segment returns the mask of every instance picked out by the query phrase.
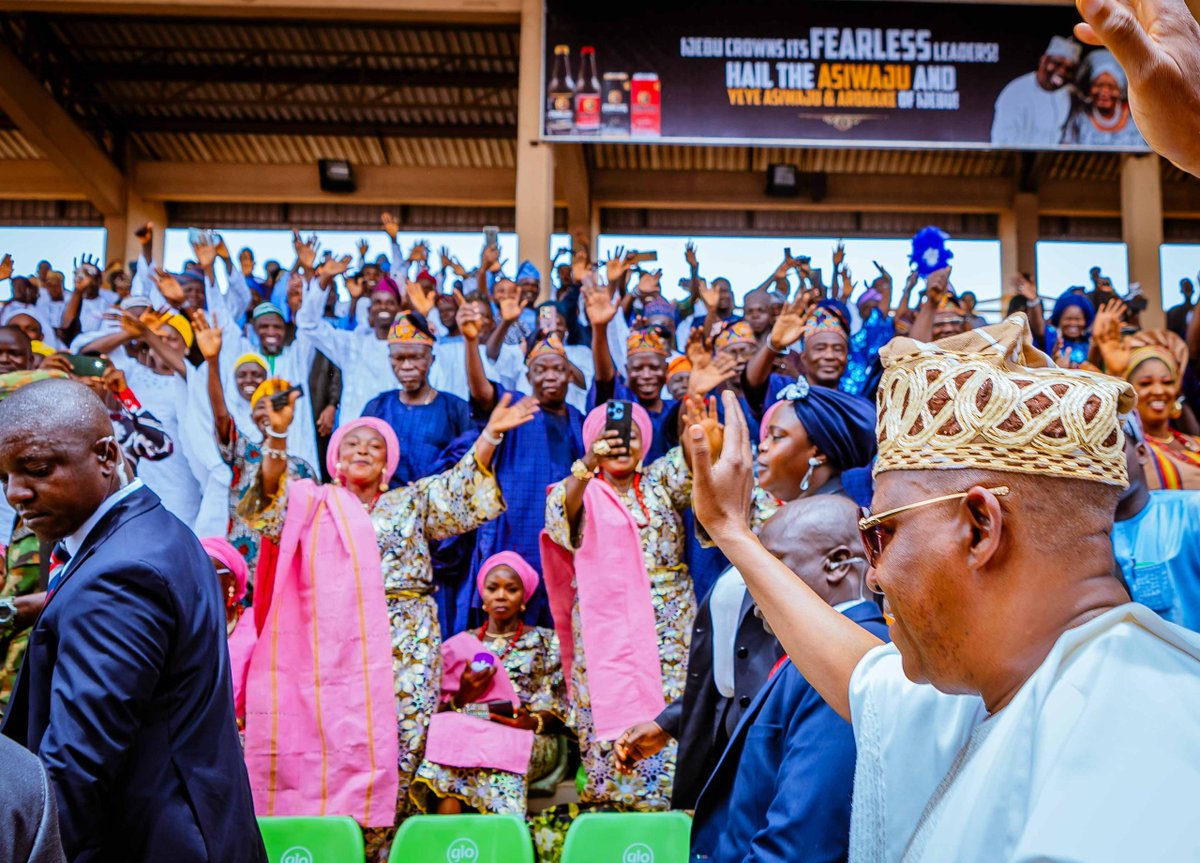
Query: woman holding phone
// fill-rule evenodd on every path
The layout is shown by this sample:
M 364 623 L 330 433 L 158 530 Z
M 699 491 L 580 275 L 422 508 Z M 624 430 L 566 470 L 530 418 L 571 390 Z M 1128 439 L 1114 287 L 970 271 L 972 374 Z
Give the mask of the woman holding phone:
M 427 726 L 438 702 L 441 679 L 441 640 L 428 542 L 467 532 L 498 516 L 506 506 L 491 466 L 506 433 L 531 420 L 538 407 L 532 400 L 499 399 L 475 445 L 448 471 L 387 491 L 401 453 L 394 431 L 380 419 L 362 418 L 343 424 L 332 436 L 326 458 L 331 484 L 288 477 L 286 445 L 296 394 L 281 408 L 268 399 L 267 450 L 254 482 L 239 509 L 262 534 L 254 618 L 260 634 L 247 677 L 246 762 L 260 815 L 351 815 L 366 829 L 368 860 L 384 855 L 398 821 L 410 811 L 408 789 L 424 752 Z
M 634 721 L 650 721 L 670 702 L 682 696 L 696 599 L 684 555 L 687 541 L 682 514 L 691 504 L 691 475 L 688 452 L 678 446 L 643 469 L 641 457 L 654 432 L 649 415 L 639 404 L 612 400 L 589 413 L 582 429 L 587 454 L 572 465 L 572 475 L 550 489 L 546 503 L 546 528 L 542 545 L 543 568 L 570 689 L 572 725 L 577 732 L 587 779 L 581 797 L 585 803 L 607 803 L 638 810 L 668 810 L 677 752 L 673 743 L 627 772 L 619 770 L 612 743 Z M 703 424 L 717 450 L 723 437 L 714 402 L 687 401 L 687 423 Z M 756 493 L 755 521 L 769 517 L 776 505 L 763 493 Z M 660 662 L 645 661 L 656 654 Z
M 442 643 L 443 679 L 439 711 L 431 720 L 426 752 L 409 793 L 419 811 L 453 815 L 467 808 L 483 813 L 525 815 L 528 784 L 548 775 L 556 765 L 557 747 L 554 735 L 563 730 L 567 707 L 558 637 L 552 629 L 522 624 L 525 598 L 535 590 L 541 578 L 533 568 L 516 552 L 500 552 L 485 561 L 476 580 L 488 621 L 481 627 L 461 632 Z M 462 740 L 469 734 L 485 741 L 477 747 L 463 747 Z

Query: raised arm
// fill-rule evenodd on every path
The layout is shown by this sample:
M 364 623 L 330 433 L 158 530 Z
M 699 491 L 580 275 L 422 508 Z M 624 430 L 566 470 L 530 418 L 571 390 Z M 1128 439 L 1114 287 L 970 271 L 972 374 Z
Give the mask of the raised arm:
M 816 289 L 799 291 L 793 301 L 787 304 L 777 317 L 771 330 L 747 365 L 744 374 L 746 391 L 753 393 L 760 392 L 768 383 L 776 356 L 784 355 L 791 346 L 802 338 L 807 316 L 820 297 Z
M 282 480 L 288 469 L 287 446 L 288 430 L 294 418 L 294 405 L 300 394 L 292 392 L 286 405 L 277 409 L 268 398 L 268 408 L 269 423 L 266 433 L 266 450 L 260 468 L 263 495 L 270 501 L 278 494 Z
M 212 412 L 215 436 L 221 445 L 227 446 L 232 442 L 234 435 L 233 420 L 228 411 L 221 379 L 220 358 L 222 343 L 222 330 L 210 325 L 208 317 L 201 311 L 196 311 L 192 320 L 198 346 L 207 363 L 207 391 Z
M 473 305 L 460 299 L 460 303 L 457 314 L 457 322 L 464 341 L 466 373 L 471 400 L 480 408 L 490 408 L 496 404 L 496 388 L 487 378 L 480 355 L 478 340 L 480 330 L 481 316 Z
M 612 396 L 617 372 L 614 365 L 608 342 L 608 326 L 617 313 L 617 307 L 613 305 L 611 297 L 605 287 L 584 287 L 585 308 L 587 316 L 591 324 L 594 367 L 594 384 L 596 388 L 596 400 L 598 404 L 608 401 Z
M 834 710 L 850 721 L 849 684 L 855 668 L 866 653 L 883 642 L 835 610 L 761 545 L 749 527 L 751 495 L 754 483 L 752 454 L 747 423 L 732 392 L 723 394 L 726 423 L 722 456 L 714 463 L 704 428 L 692 425 L 685 432 L 692 440 L 693 504 L 695 515 L 718 547 L 745 578 L 754 599 L 797 668 Z
M 1039 347 L 1044 344 L 1046 329 L 1041 302 L 1038 296 L 1037 288 L 1033 280 L 1023 275 L 1018 275 L 1013 277 L 1013 284 L 1017 292 L 1027 300 L 1026 313 L 1035 342 Z M 1053 345 L 1048 347 L 1053 350 Z

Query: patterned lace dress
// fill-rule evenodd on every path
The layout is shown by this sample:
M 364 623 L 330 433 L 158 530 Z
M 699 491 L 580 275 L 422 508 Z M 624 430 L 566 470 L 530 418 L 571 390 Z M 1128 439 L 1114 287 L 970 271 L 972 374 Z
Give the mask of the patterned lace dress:
M 428 540 L 441 539 L 467 532 L 498 516 L 506 508 L 494 475 L 479 468 L 473 446 L 452 469 L 383 494 L 369 513 L 379 544 L 391 628 L 399 745 L 399 788 L 396 823 L 410 813 L 408 789 L 423 757 L 427 724 L 437 705 L 441 681 L 441 633 L 433 594 L 435 590 Z M 275 500 L 252 523 L 263 535 L 278 542 L 286 512 L 287 486 L 285 482 Z M 368 860 L 385 861 L 396 827 L 365 829 Z
M 414 803 L 423 813 L 436 810 L 436 801 L 432 795 L 456 798 L 482 813 L 514 814 L 525 816 L 528 784 L 545 776 L 554 768 L 557 751 L 556 738 L 552 735 L 538 735 L 535 739 L 528 773 L 524 775 L 486 768 L 459 768 L 422 761 L 410 791 Z M 514 689 L 523 704 L 532 712 L 550 712 L 565 721 L 567 716 L 566 696 L 558 637 L 552 629 L 527 626 L 502 660 Z M 508 638 L 488 637 L 482 643 L 497 656 L 502 656 L 508 647 Z

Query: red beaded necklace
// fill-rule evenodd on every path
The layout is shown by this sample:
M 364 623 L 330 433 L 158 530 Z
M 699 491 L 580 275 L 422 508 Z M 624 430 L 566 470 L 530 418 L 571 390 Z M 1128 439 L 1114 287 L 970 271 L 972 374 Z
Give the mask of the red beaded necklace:
M 639 472 L 635 474 L 633 485 L 635 496 L 644 517 L 644 521 L 637 522 L 639 527 L 643 527 L 649 524 L 650 517 L 641 486 L 642 474 Z M 614 491 L 618 491 L 609 480 L 601 474 L 602 478 Z M 635 515 L 635 522 L 637 521 Z
M 523 634 L 524 628 L 524 621 L 518 620 L 517 629 L 498 658 L 501 663 L 507 658 Z M 486 623 L 480 628 L 478 637 L 481 643 L 485 640 L 488 624 Z

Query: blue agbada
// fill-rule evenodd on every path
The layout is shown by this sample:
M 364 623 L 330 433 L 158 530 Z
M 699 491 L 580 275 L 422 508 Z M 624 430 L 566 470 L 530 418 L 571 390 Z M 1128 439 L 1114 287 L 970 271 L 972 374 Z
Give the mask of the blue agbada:
M 395 432 L 400 445 L 400 459 L 395 473 L 392 478 L 392 486 L 406 485 L 433 473 L 432 467 L 449 444 L 466 431 L 476 432 L 483 427 L 476 422 L 466 401 L 450 393 L 441 392 L 427 405 L 407 405 L 400 400 L 400 390 L 396 389 L 378 395 L 363 407 L 362 416 L 379 418 L 388 424 Z
M 508 432 L 494 459 L 493 468 L 506 503 L 506 510 L 496 519 L 479 527 L 468 587 L 472 591 L 471 608 L 480 604 L 474 585 L 475 577 L 484 561 L 498 551 L 515 551 L 540 572 L 541 568 L 539 536 L 544 526 L 547 488 L 570 474 L 571 464 L 585 453 L 582 435 L 583 415 L 571 405 L 565 405 L 566 414 L 556 415 L 544 410 L 537 412 L 532 420 Z M 533 596 L 526 599 L 525 623 L 552 628 L 553 624 L 544 586 L 540 584 Z M 497 400 L 507 391 L 493 381 Z
M 880 349 L 895 336 L 893 320 L 876 306 L 869 314 L 858 330 L 850 337 L 847 367 L 839 383 L 839 390 L 857 396 L 867 395 Z
M 1133 600 L 1148 606 L 1166 620 L 1200 632 L 1200 493 L 1192 491 L 1157 491 L 1150 491 L 1148 504 L 1130 520 L 1114 521 L 1112 535 L 1114 555 Z
M 874 457 L 876 450 L 876 409 L 871 402 L 835 389 L 809 384 L 804 378 L 779 392 L 778 399 L 789 401 L 810 439 L 826 457 L 830 466 L 838 471 L 865 465 Z

